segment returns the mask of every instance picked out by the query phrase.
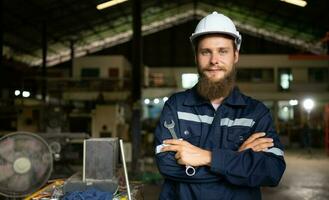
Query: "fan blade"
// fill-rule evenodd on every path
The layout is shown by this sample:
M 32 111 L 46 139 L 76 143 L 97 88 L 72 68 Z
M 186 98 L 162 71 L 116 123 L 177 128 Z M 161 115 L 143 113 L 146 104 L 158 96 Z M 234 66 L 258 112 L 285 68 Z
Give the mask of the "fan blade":
M 15 144 L 14 146 L 14 140 L 9 138 L 6 138 L 6 139 L 0 142 L 0 157 L 1 157 L 7 161 L 9 162 L 13 162 L 14 158 L 14 152 L 15 152 L 14 148 Z
M 32 167 L 33 172 L 35 173 L 36 177 L 38 180 L 45 176 L 45 173 L 50 170 L 51 166 L 51 164 L 49 160 L 43 158 L 52 155 L 44 154 L 43 155 L 39 155 L 39 157 L 33 157 L 33 159 L 31 159 Z
M 38 141 L 34 139 L 33 140 L 29 139 L 30 140 L 26 140 L 24 143 L 24 149 L 25 149 L 29 152 L 27 153 L 33 154 L 37 152 L 41 151 L 44 145 L 45 144 L 43 144 Z
M 0 165 L 0 172 L 1 170 L 0 177 L 0 182 L 1 182 L 7 179 L 13 175 L 14 173 L 13 169 L 11 164 L 3 164 L 5 165 Z
M 20 193 L 28 193 L 26 192 L 32 189 L 31 186 L 33 183 L 33 179 L 31 179 L 31 171 L 30 173 L 22 174 L 24 175 L 19 175 L 17 174 L 11 177 L 8 182 L 8 189 L 9 187 L 10 191 L 14 191 Z

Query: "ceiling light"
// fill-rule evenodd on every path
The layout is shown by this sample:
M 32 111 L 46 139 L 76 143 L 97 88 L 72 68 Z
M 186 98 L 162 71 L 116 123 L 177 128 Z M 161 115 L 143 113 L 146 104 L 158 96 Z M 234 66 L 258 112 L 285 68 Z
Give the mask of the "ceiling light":
M 163 102 L 166 102 L 168 99 L 168 97 L 163 97 Z
M 150 99 L 146 98 L 144 101 L 145 104 L 150 104 Z
M 298 100 L 292 99 L 293 100 L 289 100 L 289 105 L 294 106 L 298 105 Z
M 157 104 L 161 101 L 157 98 L 155 98 L 153 101 L 154 104 Z
M 21 90 L 15 90 L 14 94 L 16 95 L 14 96 L 19 96 L 21 92 L 19 91 Z
M 307 3 L 305 0 L 281 0 L 281 1 L 292 4 L 297 6 L 304 7 L 308 4 Z
M 102 3 L 96 6 L 98 7 L 95 7 L 99 10 L 100 10 L 113 6 L 117 4 L 123 3 L 124 2 L 128 0 L 112 0 L 110 1 L 109 1 Z
M 28 98 L 26 97 L 30 97 L 30 92 L 28 91 L 23 91 L 22 94 L 22 96 Z
M 314 107 L 315 104 L 313 99 L 308 98 L 304 100 L 303 105 L 304 109 L 308 112 L 312 112 L 311 111 Z

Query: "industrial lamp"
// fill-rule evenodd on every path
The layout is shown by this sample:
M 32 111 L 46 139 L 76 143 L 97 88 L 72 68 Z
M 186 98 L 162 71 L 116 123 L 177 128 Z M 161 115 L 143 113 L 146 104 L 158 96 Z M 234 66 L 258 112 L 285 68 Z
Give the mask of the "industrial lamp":
M 313 109 L 315 104 L 313 99 L 309 98 L 305 99 L 303 102 L 303 106 L 304 108 L 307 112 L 307 118 L 309 121 L 310 117 L 310 114 L 312 110 Z

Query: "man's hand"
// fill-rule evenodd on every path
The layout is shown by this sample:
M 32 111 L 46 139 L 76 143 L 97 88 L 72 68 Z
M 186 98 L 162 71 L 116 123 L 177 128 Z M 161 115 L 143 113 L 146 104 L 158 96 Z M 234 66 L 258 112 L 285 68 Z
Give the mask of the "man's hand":
M 184 165 L 188 165 L 197 167 L 198 166 L 210 165 L 211 161 L 211 152 L 206 150 L 204 150 L 189 143 L 189 142 L 177 139 L 169 139 L 162 142 L 167 145 L 163 147 L 161 151 L 163 152 L 172 151 L 176 152 L 175 157 L 175 158 L 179 164 Z
M 257 152 L 261 151 L 265 151 L 269 148 L 273 146 L 274 146 L 273 139 L 271 138 L 264 138 L 265 134 L 264 132 L 259 132 L 253 134 L 242 144 L 238 150 L 240 152 L 250 148 L 254 151 Z

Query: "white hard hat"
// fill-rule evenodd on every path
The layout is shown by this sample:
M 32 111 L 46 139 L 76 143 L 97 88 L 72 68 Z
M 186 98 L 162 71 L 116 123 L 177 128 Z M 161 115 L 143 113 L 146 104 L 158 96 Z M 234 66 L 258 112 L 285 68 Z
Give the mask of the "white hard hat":
M 218 12 L 212 12 L 214 13 L 208 15 L 202 19 L 201 19 L 196 28 L 194 33 L 191 35 L 190 40 L 194 46 L 194 42 L 197 37 L 208 34 L 217 33 L 226 34 L 231 36 L 235 38 L 235 43 L 237 47 L 238 51 L 240 49 L 242 38 L 238 31 L 237 31 L 235 26 L 232 20 L 226 16 L 222 14 L 216 13 Z

